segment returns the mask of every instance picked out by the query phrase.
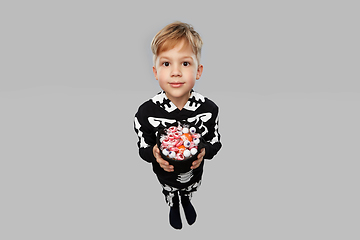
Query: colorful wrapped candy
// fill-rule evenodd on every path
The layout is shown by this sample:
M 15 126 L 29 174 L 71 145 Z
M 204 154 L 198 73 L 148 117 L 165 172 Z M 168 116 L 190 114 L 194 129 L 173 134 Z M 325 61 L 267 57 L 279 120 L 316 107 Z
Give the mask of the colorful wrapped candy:
M 197 154 L 201 135 L 197 131 L 195 127 L 190 127 L 185 124 L 181 127 L 180 122 L 178 127 L 174 126 L 169 127 L 169 128 L 164 130 L 162 135 L 160 137 L 160 141 L 161 145 L 160 148 L 163 155 L 171 159 L 175 160 L 179 160 L 179 161 L 188 159 Z

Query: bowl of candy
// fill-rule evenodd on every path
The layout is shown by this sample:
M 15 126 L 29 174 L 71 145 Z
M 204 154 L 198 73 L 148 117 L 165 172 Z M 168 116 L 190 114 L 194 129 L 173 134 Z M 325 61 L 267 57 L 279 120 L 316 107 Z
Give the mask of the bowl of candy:
M 181 173 L 187 172 L 191 170 L 190 168 L 200 152 L 201 148 L 204 148 L 202 141 L 201 135 L 199 129 L 193 124 L 187 123 L 185 122 L 181 123 L 179 122 L 166 128 L 163 128 L 158 131 L 157 138 L 157 144 L 160 151 L 161 157 L 165 160 L 169 162 L 169 164 L 174 166 L 174 172 Z

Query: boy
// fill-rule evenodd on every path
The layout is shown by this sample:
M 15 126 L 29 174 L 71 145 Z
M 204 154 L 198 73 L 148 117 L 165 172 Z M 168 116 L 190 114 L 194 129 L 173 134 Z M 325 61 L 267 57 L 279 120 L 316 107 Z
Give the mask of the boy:
M 188 24 L 180 22 L 175 22 L 168 25 L 156 34 L 151 44 L 154 64 L 153 69 L 154 75 L 163 91 L 158 94 L 140 106 L 135 116 L 134 127 L 139 139 L 138 144 L 140 157 L 146 161 L 152 164 L 153 170 L 162 186 L 166 201 L 170 207 L 169 219 L 170 225 L 176 229 L 182 229 L 182 224 L 179 206 L 180 198 L 188 224 L 192 225 L 196 219 L 196 212 L 190 201 L 193 193 L 200 186 L 204 163 L 203 159 L 212 159 L 221 148 L 220 137 L 218 130 L 218 108 L 215 103 L 193 90 L 195 83 L 201 76 L 204 67 L 200 63 L 202 40 L 198 33 Z M 206 142 L 200 152 L 196 161 L 194 161 L 190 171 L 186 173 L 176 174 L 172 166 L 168 162 L 161 158 L 160 151 L 156 144 L 156 135 L 158 127 L 166 127 L 173 123 L 184 120 L 195 124 L 201 132 L 202 137 Z

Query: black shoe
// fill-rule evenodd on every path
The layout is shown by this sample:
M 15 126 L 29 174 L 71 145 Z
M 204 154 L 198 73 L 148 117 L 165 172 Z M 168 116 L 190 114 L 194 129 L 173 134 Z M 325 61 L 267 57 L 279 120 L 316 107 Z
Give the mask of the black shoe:
M 182 223 L 180 215 L 180 211 L 179 206 L 175 207 L 170 207 L 169 219 L 170 223 L 171 226 L 176 229 L 182 229 Z
M 175 193 L 175 195 L 172 200 L 173 202 L 173 206 L 170 207 L 169 217 L 169 221 L 171 226 L 176 229 L 182 229 L 182 223 L 180 215 L 179 202 L 179 200 L 178 193 Z
M 195 223 L 197 215 L 195 210 L 193 206 L 190 201 L 189 197 L 184 195 L 185 194 L 181 194 L 181 202 L 185 213 L 186 219 L 189 225 L 193 225 L 191 224 Z

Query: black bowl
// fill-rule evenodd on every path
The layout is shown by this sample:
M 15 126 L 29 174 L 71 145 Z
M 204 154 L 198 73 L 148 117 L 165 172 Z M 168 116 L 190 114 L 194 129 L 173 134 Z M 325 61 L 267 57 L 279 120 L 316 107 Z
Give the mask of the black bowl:
M 204 148 L 203 140 L 201 136 L 200 135 L 200 142 L 198 145 L 198 149 L 197 153 L 189 158 L 182 160 L 176 160 L 169 158 L 163 154 L 160 147 L 161 145 L 160 138 L 161 136 L 166 134 L 165 132 L 169 127 L 174 126 L 178 127 L 178 123 L 170 125 L 168 127 L 159 129 L 157 136 L 157 145 L 160 150 L 160 154 L 163 159 L 169 162 L 169 164 L 174 166 L 174 172 L 177 173 L 183 173 L 187 172 L 191 170 L 192 163 L 198 158 L 198 154 L 199 154 L 202 148 Z M 180 123 L 181 126 L 187 125 L 187 126 L 196 128 L 196 133 L 200 133 L 201 134 L 199 130 L 194 124 L 188 123 Z

